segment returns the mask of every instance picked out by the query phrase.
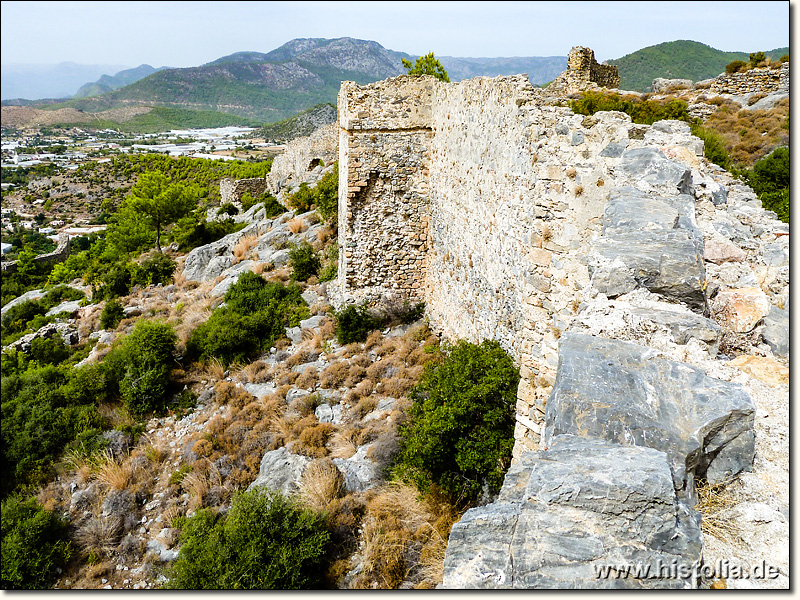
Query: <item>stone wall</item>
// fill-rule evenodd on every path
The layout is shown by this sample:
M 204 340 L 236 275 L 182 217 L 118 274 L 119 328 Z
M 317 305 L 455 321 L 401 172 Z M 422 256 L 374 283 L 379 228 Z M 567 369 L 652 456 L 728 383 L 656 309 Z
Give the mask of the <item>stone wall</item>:
M 306 174 L 319 165 L 328 166 L 337 160 L 338 128 L 335 123 L 319 128 L 309 136 L 295 139 L 286 144 L 286 150 L 274 159 L 270 172 L 266 178 L 269 190 L 277 196 L 281 189 L 298 185 L 305 181 Z
M 620 78 L 616 66 L 598 64 L 595 59 L 594 52 L 589 48 L 578 46 L 572 48 L 568 56 L 567 70 L 557 77 L 548 87 L 548 91 L 552 93 L 569 94 L 596 88 L 605 88 L 618 89 L 620 84 Z
M 339 236 L 344 241 L 340 250 L 338 267 L 340 292 L 349 302 L 373 301 L 396 296 L 421 301 L 428 246 L 430 145 L 433 134 L 430 115 L 432 90 L 436 83 L 435 78 L 400 76 L 362 87 L 352 82 L 343 82 L 338 99 L 340 131 L 339 148 Z
M 69 234 L 60 234 L 58 238 L 58 244 L 56 249 L 52 252 L 35 257 L 33 261 L 45 266 L 50 266 L 64 261 L 69 257 L 70 251 Z M 2 271 L 8 273 L 15 273 L 17 269 L 17 261 L 1 262 Z
M 707 90 L 721 94 L 744 95 L 758 93 L 768 94 L 781 91 L 782 92 L 789 93 L 789 62 L 782 64 L 779 69 L 763 68 L 752 69 L 743 73 L 724 73 L 710 81 Z
M 241 205 L 241 197 L 246 193 L 250 193 L 255 199 L 270 188 L 265 178 L 256 178 L 236 180 L 225 178 L 220 181 L 220 204 L 231 203 Z

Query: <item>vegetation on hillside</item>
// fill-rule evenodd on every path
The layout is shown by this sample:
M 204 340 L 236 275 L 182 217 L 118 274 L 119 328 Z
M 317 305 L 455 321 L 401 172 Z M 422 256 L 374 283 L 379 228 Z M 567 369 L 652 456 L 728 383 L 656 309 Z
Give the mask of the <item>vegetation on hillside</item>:
M 330 103 L 326 103 L 315 106 L 289 118 L 275 123 L 264 125 L 261 130 L 261 136 L 267 140 L 276 141 L 289 141 L 295 138 L 309 135 L 319 127 L 327 124 L 336 122 L 336 106 Z
M 617 59 L 606 61 L 611 65 L 617 66 L 621 79 L 621 89 L 644 92 L 649 90 L 655 78 L 684 78 L 697 81 L 715 77 L 725 71 L 726 65 L 735 60 L 749 61 L 749 55 L 744 52 L 723 52 L 701 43 L 687 40 L 678 40 L 647 47 Z M 789 52 L 789 48 L 779 48 L 765 53 L 769 58 L 778 59 Z
M 430 75 L 443 82 L 450 82 L 447 72 L 441 62 L 436 59 L 433 52 L 429 53 L 420 57 L 413 63 L 405 58 L 401 58 L 402 66 L 407 69 L 407 74 L 413 76 Z

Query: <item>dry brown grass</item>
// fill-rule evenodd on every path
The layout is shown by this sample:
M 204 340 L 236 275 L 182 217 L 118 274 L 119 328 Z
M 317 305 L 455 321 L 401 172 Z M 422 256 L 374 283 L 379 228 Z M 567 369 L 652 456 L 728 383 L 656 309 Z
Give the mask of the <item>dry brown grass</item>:
M 118 461 L 110 450 L 104 450 L 97 458 L 94 466 L 95 478 L 100 484 L 114 490 L 124 490 L 130 485 L 133 475 L 130 462 L 124 458 Z
M 223 380 L 226 369 L 224 363 L 216 357 L 212 357 L 203 364 L 204 371 L 210 379 L 219 380 Z
M 708 101 L 711 104 L 716 104 L 720 107 L 704 123 L 705 128 L 713 131 L 722 137 L 734 163 L 749 166 L 767 154 L 777 146 L 789 144 L 789 132 L 786 126 L 789 113 L 789 99 L 782 100 L 769 110 L 745 110 L 730 102 L 714 98 Z
M 702 515 L 701 530 L 705 534 L 731 544 L 735 544 L 743 541 L 740 529 L 730 515 L 730 510 L 737 502 L 729 487 L 730 481 L 717 484 L 710 484 L 706 482 L 698 482 L 696 489 L 698 501 L 694 508 Z
M 340 426 L 330 437 L 328 441 L 328 447 L 331 458 L 349 458 L 356 453 L 358 446 L 358 440 L 360 436 L 360 429 L 349 426 Z
M 299 487 L 299 498 L 308 507 L 316 511 L 325 511 L 333 501 L 340 497 L 344 490 L 344 477 L 330 459 L 324 459 L 311 462 L 303 473 Z
M 234 246 L 233 250 L 234 258 L 233 264 L 235 264 L 251 257 L 251 250 L 258 244 L 258 235 L 254 234 L 248 234 L 240 238 Z
M 85 557 L 92 558 L 111 557 L 118 544 L 122 529 L 122 520 L 116 517 L 104 517 L 92 516 L 76 530 L 74 537 L 78 545 L 82 550 Z
M 338 361 L 330 364 L 321 374 L 320 383 L 321 387 L 329 389 L 335 389 L 342 387 L 348 375 L 351 366 L 345 361 Z
M 304 219 L 299 217 L 295 217 L 289 221 L 287 225 L 289 230 L 292 234 L 296 234 L 304 231 L 307 229 L 307 225 Z

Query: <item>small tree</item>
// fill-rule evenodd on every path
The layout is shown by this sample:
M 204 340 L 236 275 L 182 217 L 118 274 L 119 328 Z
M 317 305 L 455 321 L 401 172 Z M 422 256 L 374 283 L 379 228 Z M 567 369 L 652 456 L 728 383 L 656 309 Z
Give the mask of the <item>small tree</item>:
M 417 76 L 426 75 L 430 75 L 444 82 L 450 82 L 449 76 L 440 61 L 436 60 L 433 52 L 432 52 L 418 58 L 415 63 L 405 59 L 401 58 L 402 65 L 407 69 L 407 74 Z
M 156 237 L 155 242 L 157 251 L 161 253 L 160 240 L 161 230 L 166 225 L 173 223 L 190 212 L 196 205 L 198 193 L 196 188 L 179 182 L 171 183 L 168 177 L 162 173 L 155 171 L 142 173 L 137 183 L 131 190 L 131 194 L 127 202 L 128 207 L 143 216 L 156 231 Z

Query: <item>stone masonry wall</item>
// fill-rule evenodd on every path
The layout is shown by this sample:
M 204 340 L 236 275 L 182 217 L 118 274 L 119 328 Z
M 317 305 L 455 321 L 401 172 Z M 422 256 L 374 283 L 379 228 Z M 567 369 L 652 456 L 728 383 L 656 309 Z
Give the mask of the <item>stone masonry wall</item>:
M 338 129 L 335 123 L 321 127 L 308 136 L 297 138 L 287 144 L 284 153 L 274 159 L 270 172 L 266 178 L 270 191 L 276 195 L 282 188 L 297 185 L 305 180 L 304 175 L 320 164 L 327 166 L 337 160 Z
M 360 302 L 399 296 L 415 301 L 420 301 L 428 243 L 429 185 L 428 171 L 430 144 L 433 132 L 430 127 L 430 95 L 435 79 L 400 76 L 363 88 L 351 82 L 343 82 L 338 101 L 340 129 L 339 152 L 340 174 L 339 232 L 344 241 L 339 256 L 339 283 L 348 300 Z
M 236 180 L 225 178 L 220 181 L 220 204 L 231 203 L 240 204 L 241 198 L 248 191 L 253 197 L 257 198 L 260 194 L 269 189 L 267 180 L 263 178 L 256 178 Z
M 752 69 L 743 73 L 723 73 L 711 81 L 708 90 L 722 94 L 743 95 L 747 94 L 760 93 L 766 94 L 781 91 L 789 93 L 789 62 L 782 64 L 779 69 L 761 68 Z
M 52 252 L 35 257 L 34 261 L 42 265 L 48 266 L 65 261 L 69 257 L 70 251 L 69 234 L 59 234 L 57 248 Z M 2 262 L 2 271 L 9 273 L 15 273 L 17 269 L 17 261 Z
M 567 69 L 552 82 L 548 88 L 551 93 L 569 94 L 598 87 L 616 89 L 620 84 L 620 78 L 616 66 L 603 65 L 596 62 L 593 50 L 585 47 L 577 46 L 572 48 L 568 56 Z

